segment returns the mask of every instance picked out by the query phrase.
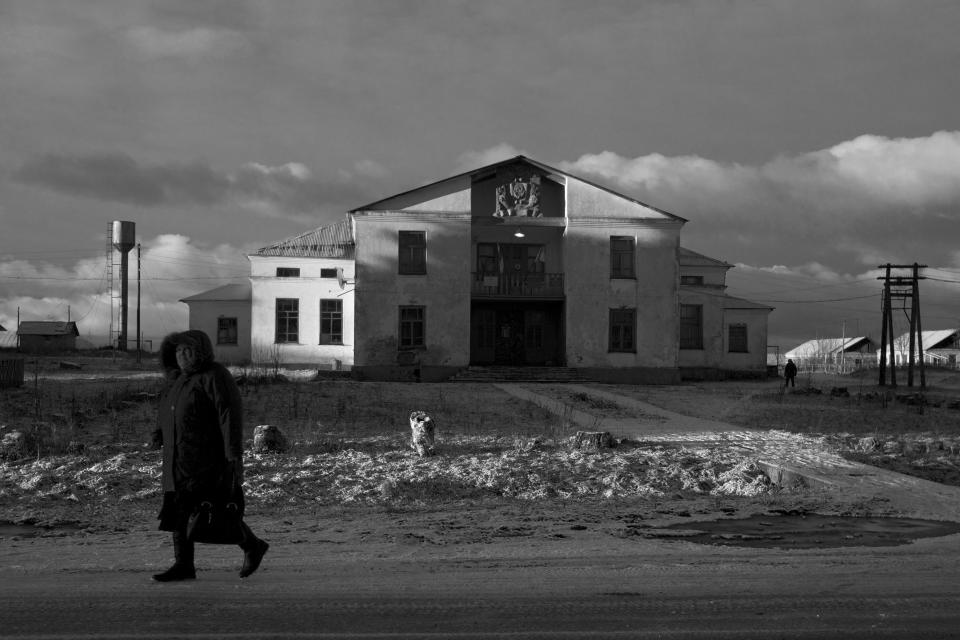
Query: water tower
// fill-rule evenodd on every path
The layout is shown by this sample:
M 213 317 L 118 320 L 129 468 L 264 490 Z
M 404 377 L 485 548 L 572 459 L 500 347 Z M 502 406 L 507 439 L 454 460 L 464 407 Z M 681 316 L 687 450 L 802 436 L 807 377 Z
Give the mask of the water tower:
M 135 223 L 128 221 L 112 221 L 112 245 L 121 254 L 120 273 L 121 290 L 120 299 L 120 327 L 117 348 L 122 351 L 127 351 L 128 303 L 128 253 L 136 246 L 135 237 Z

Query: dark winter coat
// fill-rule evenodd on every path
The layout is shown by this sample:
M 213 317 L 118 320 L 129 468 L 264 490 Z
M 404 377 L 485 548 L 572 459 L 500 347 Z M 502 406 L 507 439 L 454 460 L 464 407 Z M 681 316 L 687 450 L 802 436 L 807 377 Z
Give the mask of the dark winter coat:
M 794 378 L 797 374 L 797 368 L 795 364 L 790 360 L 785 366 L 784 371 L 785 378 L 789 379 Z
M 243 442 L 242 409 L 239 391 L 229 371 L 214 360 L 213 346 L 203 331 L 191 330 L 166 336 L 161 346 L 160 357 L 166 376 L 166 385 L 160 396 L 157 428 L 154 434 L 154 442 L 162 447 L 162 484 L 165 494 L 164 507 L 161 513 L 161 530 L 176 527 L 176 520 L 202 500 L 229 500 L 243 508 L 242 483 L 242 464 Z M 176 346 L 186 344 L 193 348 L 194 358 L 181 369 L 176 360 Z

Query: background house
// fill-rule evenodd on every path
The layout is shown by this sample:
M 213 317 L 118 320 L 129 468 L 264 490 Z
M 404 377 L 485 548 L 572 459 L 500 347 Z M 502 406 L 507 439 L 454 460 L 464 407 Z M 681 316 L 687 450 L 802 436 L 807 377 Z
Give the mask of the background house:
M 229 284 L 180 300 L 188 305 L 190 328 L 203 330 L 210 338 L 214 345 L 217 360 L 226 363 L 241 363 L 251 359 L 251 284 L 247 282 L 238 284 Z
M 852 370 L 858 368 L 875 366 L 875 344 L 869 337 L 843 337 L 839 338 L 820 338 L 807 341 L 784 354 L 784 359 L 792 359 L 799 368 L 818 370 Z
M 677 256 L 680 273 L 679 302 L 679 364 L 685 377 L 699 377 L 720 371 L 733 371 L 758 373 L 765 369 L 767 340 L 767 320 L 771 307 L 726 295 L 726 273 L 733 265 L 680 247 Z
M 547 366 L 575 368 L 595 379 L 614 382 L 678 381 L 683 371 L 765 372 L 767 307 L 725 295 L 725 274 L 731 265 L 679 248 L 684 219 L 530 159 L 520 156 L 411 190 L 350 211 L 345 222 L 308 231 L 252 253 L 249 302 L 243 289 L 215 290 L 182 300 L 190 306 L 190 326 L 217 335 L 225 318 L 237 326 L 235 357 L 268 352 L 285 364 L 352 369 L 357 378 L 444 380 L 470 365 Z M 244 328 L 243 313 L 249 316 L 249 343 Z
M 39 321 L 24 321 L 19 324 L 18 331 L 20 351 L 30 353 L 36 353 L 72 350 L 76 349 L 79 332 L 75 322 Z
M 960 354 L 960 329 L 941 329 L 937 330 L 923 331 L 919 334 L 923 350 L 923 359 L 925 363 L 953 368 L 958 368 L 958 362 Z M 907 332 L 896 337 L 893 342 L 895 365 L 905 365 L 909 363 L 908 356 L 911 352 L 910 345 L 910 334 Z M 920 345 L 915 344 L 912 352 L 915 363 Z M 879 361 L 880 355 L 879 345 L 875 352 L 875 356 Z M 887 360 L 890 357 L 888 345 Z

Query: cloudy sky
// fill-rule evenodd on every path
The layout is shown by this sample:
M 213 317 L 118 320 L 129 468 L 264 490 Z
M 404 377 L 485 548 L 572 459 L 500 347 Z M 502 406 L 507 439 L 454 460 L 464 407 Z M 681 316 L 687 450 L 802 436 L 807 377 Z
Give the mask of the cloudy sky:
M 729 293 L 777 307 L 770 318 L 770 344 L 787 349 L 808 338 L 857 334 L 879 338 L 879 264 L 927 264 L 921 294 L 924 329 L 960 327 L 960 43 L 960 4 L 952 0 L 675 0 L 470 0 L 286 0 L 282 1 L 198 0 L 0 0 L 0 324 L 15 330 L 18 307 L 24 319 L 74 319 L 91 340 L 107 331 L 110 305 L 106 281 L 106 233 L 111 220 L 133 220 L 142 249 L 142 309 L 147 339 L 186 326 L 186 307 L 178 299 L 246 276 L 249 250 L 342 218 L 348 209 L 520 153 L 597 182 L 690 220 L 682 232 L 685 247 L 732 263 Z

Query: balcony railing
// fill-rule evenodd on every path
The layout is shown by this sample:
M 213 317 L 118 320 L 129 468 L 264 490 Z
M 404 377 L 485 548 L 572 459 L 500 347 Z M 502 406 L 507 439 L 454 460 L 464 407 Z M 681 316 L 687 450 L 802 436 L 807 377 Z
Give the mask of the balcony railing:
M 473 280 L 472 293 L 475 297 L 516 297 L 539 298 L 561 298 L 564 294 L 564 279 L 562 273 L 473 273 Z

